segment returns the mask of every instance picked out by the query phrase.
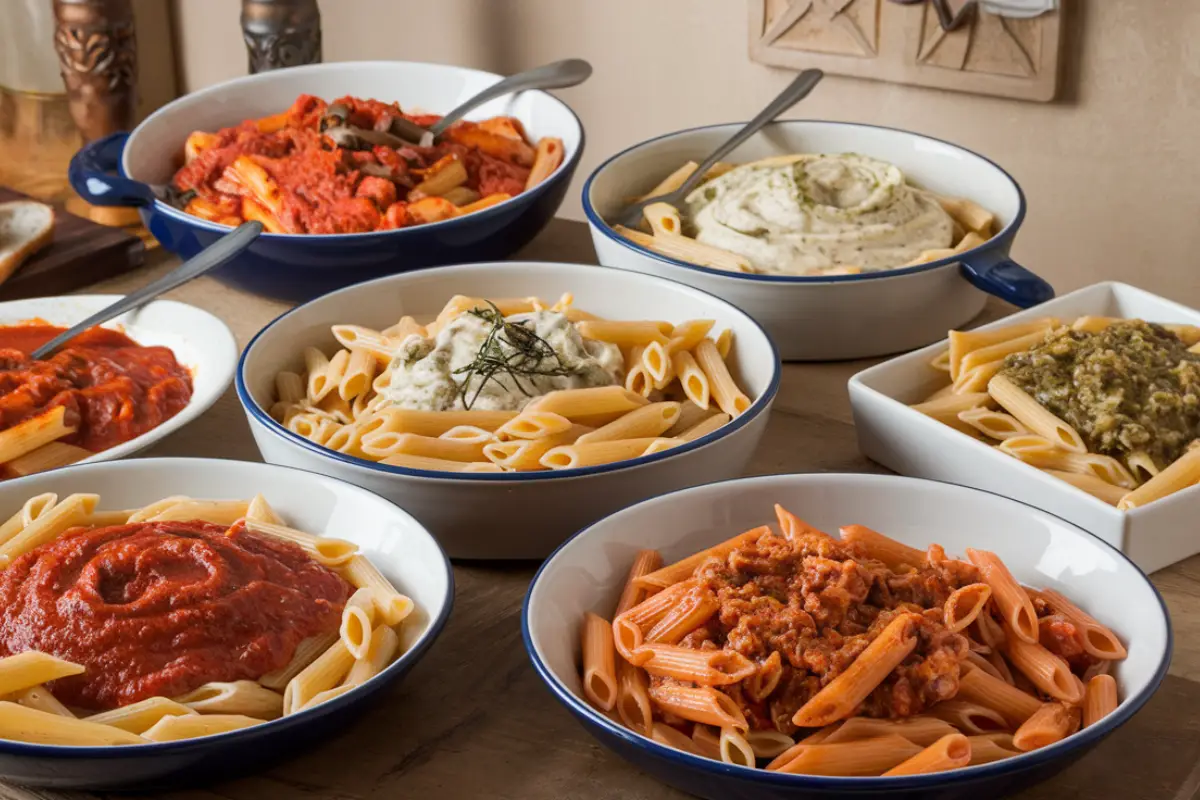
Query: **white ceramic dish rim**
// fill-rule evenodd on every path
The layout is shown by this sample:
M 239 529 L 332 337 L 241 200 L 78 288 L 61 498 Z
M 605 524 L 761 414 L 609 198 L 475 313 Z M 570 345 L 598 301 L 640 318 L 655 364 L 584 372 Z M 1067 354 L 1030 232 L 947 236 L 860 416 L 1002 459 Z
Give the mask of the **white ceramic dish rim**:
M 1013 237 L 1023 221 L 1027 208 L 1025 196 L 1019 184 L 1007 171 L 989 158 L 952 142 L 904 129 L 872 124 L 829 120 L 798 119 L 794 120 L 780 120 L 771 124 L 776 126 L 797 123 L 846 126 L 877 129 L 914 137 L 947 146 L 979 159 L 994 168 L 1012 185 L 1018 196 L 1018 210 L 1013 219 L 1000 231 L 982 244 L 953 256 L 914 266 L 852 275 L 812 276 L 768 275 L 730 272 L 691 263 L 658 253 L 628 240 L 621 236 L 600 216 L 591 203 L 591 188 L 594 180 L 615 161 L 636 150 L 659 141 L 703 131 L 740 125 L 745 123 L 727 123 L 699 126 L 660 135 L 633 145 L 608 158 L 588 176 L 582 190 L 582 206 L 589 223 L 609 239 L 645 257 L 676 266 L 734 280 L 770 283 L 794 284 L 849 283 L 899 277 L 957 264 L 967 255 L 995 249 L 998 243 Z
M 387 465 L 358 458 L 323 447 L 289 430 L 273 418 L 251 397 L 244 380 L 247 357 L 258 341 L 284 318 L 313 304 L 346 293 L 364 290 L 367 286 L 397 280 L 403 276 L 392 275 L 353 285 L 322 296 L 287 311 L 277 317 L 259 331 L 246 347 L 239 360 L 235 381 L 236 391 L 243 408 L 271 433 L 324 458 L 329 458 L 366 471 L 399 476 L 473 482 L 540 482 L 577 478 L 646 465 L 682 456 L 711 444 L 740 430 L 765 411 L 773 400 L 781 383 L 782 369 L 777 346 L 759 322 L 728 302 L 707 292 L 666 278 L 645 276 L 654 280 L 672 284 L 675 291 L 702 295 L 726 306 L 731 315 L 739 316 L 759 330 L 771 348 L 774 366 L 768 386 L 746 411 L 720 428 L 695 440 L 659 453 L 601 465 L 558 470 L 502 473 L 471 473 L 435 471 Z M 511 266 L 513 262 L 492 262 L 488 264 L 465 264 L 427 269 L 419 272 L 425 279 L 432 274 L 483 266 Z M 563 266 L 556 262 L 530 262 L 519 263 L 537 266 Z M 589 265 L 567 264 L 572 267 Z
M 1096 743 L 1132 718 L 1156 692 L 1167 675 L 1174 646 L 1174 631 L 1165 601 L 1146 575 L 1123 553 L 1071 523 L 1020 501 L 983 490 L 940 481 L 902 476 L 861 473 L 823 473 L 804 475 L 815 483 L 834 482 L 848 475 L 869 482 L 940 483 L 952 490 L 991 495 L 1022 506 L 1034 515 L 1047 517 L 1076 530 L 1127 563 L 1148 587 L 1159 604 L 1166 628 L 1166 645 L 1160 663 L 1146 686 L 1098 723 L 1052 745 L 1000 761 L 924 775 L 895 777 L 851 777 L 786 774 L 726 763 L 683 752 L 644 737 L 609 719 L 592 708 L 563 684 L 544 662 L 533 642 L 529 627 L 529 609 L 532 596 L 544 572 L 553 564 L 559 553 L 593 528 L 623 514 L 631 513 L 641 505 L 658 502 L 673 495 L 725 484 L 738 486 L 790 477 L 785 475 L 756 476 L 716 482 L 676 490 L 627 507 L 583 528 L 565 541 L 542 563 L 527 589 L 521 612 L 522 640 L 535 671 L 556 698 L 577 716 L 634 746 L 689 768 L 781 787 L 818 789 L 895 791 L 938 788 L 1000 776 L 1018 766 L 1026 770 L 1060 759 L 1070 752 Z
M 579 145 L 546 179 L 536 186 L 497 204 L 467 216 L 414 226 L 424 231 L 438 230 L 470 218 L 487 219 L 518 202 L 530 202 L 545 192 L 578 164 L 585 145 L 585 133 L 581 120 L 570 106 L 555 96 L 541 90 L 529 90 L 547 98 L 567 113 L 573 119 L 579 134 Z M 216 95 L 231 86 L 270 81 L 274 73 L 269 71 L 231 79 L 180 97 L 161 107 L 140 123 L 130 134 L 130 139 L 160 116 L 168 116 L 174 108 L 185 102 L 209 95 Z M 350 64 L 365 67 L 391 67 L 398 64 L 426 66 L 501 80 L 503 76 L 481 70 L 431 62 L 389 61 L 356 61 L 352 62 L 334 62 L 288 67 L 289 75 L 304 71 L 320 71 L 334 66 L 343 68 Z M 299 242 L 315 240 L 330 242 L 374 236 L 394 236 L 409 232 L 412 228 L 334 234 L 280 234 L 263 231 L 259 236 L 268 241 L 292 241 Z M 234 227 L 192 216 L 157 198 L 153 202 L 156 210 L 179 221 L 218 233 L 230 232 Z M 129 149 L 126 143 L 120 157 L 120 174 L 130 180 L 128 168 Z
M 178 306 L 206 317 L 225 334 L 227 346 L 205 367 L 216 370 L 217 381 L 213 384 L 214 390 L 201 397 L 197 397 L 194 383 L 196 370 L 201 364 L 181 364 L 189 369 L 193 379 L 193 393 L 187 405 L 176 414 L 159 425 L 128 441 L 94 454 L 75 463 L 75 465 L 93 464 L 116 460 L 145 448 L 190 423 L 214 405 L 226 391 L 233 379 L 237 361 L 236 340 L 224 321 L 206 310 L 192 305 L 169 299 L 158 299 L 130 313 L 135 316 L 143 310 L 157 305 Z M 0 314 L 13 305 L 50 301 L 70 301 L 95 302 L 95 311 L 121 299 L 122 295 L 89 294 L 58 297 L 31 298 L 0 303 Z M 45 318 L 49 324 L 66 327 L 76 324 L 80 319 L 64 321 Z M 116 323 L 123 333 L 128 331 L 119 317 Z M 111 320 L 100 327 L 112 326 Z M 214 351 L 224 343 L 216 343 Z
M 0 754 L 44 758 L 72 758 L 106 759 L 186 752 L 197 749 L 205 749 L 217 742 L 226 743 L 237 738 L 254 738 L 267 732 L 280 732 L 312 722 L 346 705 L 367 687 L 386 682 L 404 666 L 416 662 L 435 641 L 449 621 L 455 594 L 453 570 L 448 557 L 429 531 L 403 509 L 371 491 L 335 478 L 293 467 L 271 464 L 260 464 L 269 469 L 300 473 L 320 482 L 335 482 L 351 492 L 367 495 L 394 508 L 406 521 L 429 537 L 442 557 L 447 580 L 447 589 L 441 612 L 429 625 L 412 647 L 380 672 L 359 686 L 339 696 L 311 708 L 250 727 L 192 739 L 117 746 L 72 746 L 37 744 L 0 739 Z M 109 470 L 142 467 L 154 462 L 178 464 L 201 461 L 214 462 L 222 459 L 162 458 L 91 464 L 74 467 L 82 474 L 95 470 Z
M 976 452 L 981 462 L 988 460 L 997 465 L 1004 464 L 1016 467 L 1056 491 L 1065 490 L 1082 498 L 1104 515 L 1118 521 L 1142 516 L 1150 510 L 1169 504 L 1184 503 L 1200 499 L 1200 485 L 1186 487 L 1149 504 L 1123 511 L 1075 486 L 1050 475 L 1044 470 L 1000 452 L 996 448 L 964 435 L 919 412 L 897 399 L 871 386 L 867 382 L 876 375 L 898 369 L 894 362 L 903 359 L 918 360 L 923 357 L 930 359 L 949 346 L 948 339 L 943 339 L 919 349 L 897 355 L 857 373 L 850 378 L 848 384 L 880 398 L 891 405 L 913 425 L 926 426 L 929 431 L 951 431 L 959 435 L 955 441 Z M 1066 303 L 1080 293 L 1094 290 L 1098 287 L 1120 287 L 1142 293 L 1163 304 L 1176 306 L 1179 310 L 1193 316 L 1200 314 L 1197 310 L 1129 284 L 1116 281 L 1101 281 L 1081 288 L 1028 309 L 1023 310 L 973 329 L 980 331 L 993 330 L 1012 325 L 1023 320 L 1037 318 L 1047 314 L 1046 304 Z

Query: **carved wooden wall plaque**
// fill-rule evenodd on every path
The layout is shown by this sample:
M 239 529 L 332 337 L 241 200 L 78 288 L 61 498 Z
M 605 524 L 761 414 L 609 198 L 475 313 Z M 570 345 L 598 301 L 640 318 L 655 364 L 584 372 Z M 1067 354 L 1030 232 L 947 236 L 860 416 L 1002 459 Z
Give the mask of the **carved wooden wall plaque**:
M 977 8 L 968 8 L 959 27 L 945 31 L 931 2 L 899 3 L 888 0 L 750 0 L 750 55 L 755 62 L 797 69 L 816 67 L 835 74 L 1036 101 L 1052 101 L 1058 87 L 1062 8 L 1027 19 L 1002 17 Z M 961 12 L 969 0 L 946 0 L 949 12 Z

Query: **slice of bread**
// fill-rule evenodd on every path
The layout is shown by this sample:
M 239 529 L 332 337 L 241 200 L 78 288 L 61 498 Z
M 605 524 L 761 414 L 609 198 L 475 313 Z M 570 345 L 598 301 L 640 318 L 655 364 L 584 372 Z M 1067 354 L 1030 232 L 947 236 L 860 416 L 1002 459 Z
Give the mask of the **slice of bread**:
M 6 280 L 28 258 L 51 243 L 55 225 L 53 207 L 30 199 L 0 203 L 0 282 Z

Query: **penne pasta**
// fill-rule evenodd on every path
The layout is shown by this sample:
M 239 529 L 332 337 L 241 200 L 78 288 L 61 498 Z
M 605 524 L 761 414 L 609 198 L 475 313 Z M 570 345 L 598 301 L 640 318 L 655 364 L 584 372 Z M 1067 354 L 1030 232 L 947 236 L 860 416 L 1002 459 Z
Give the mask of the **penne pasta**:
M 153 726 L 142 734 L 143 738 L 153 742 L 162 742 L 203 737 L 245 728 L 260 724 L 265 720 L 241 715 L 227 714 L 206 714 L 189 716 L 164 716 Z
M 971 746 L 968 738 L 959 733 L 951 733 L 944 736 L 918 753 L 894 767 L 883 773 L 884 777 L 925 774 L 946 771 L 967 766 L 971 759 Z
M 769 765 L 767 769 L 783 773 L 813 775 L 844 776 L 878 776 L 921 752 L 922 748 L 899 736 L 884 737 L 834 744 L 819 743 L 797 746 L 790 760 L 777 766 Z
M 1037 403 L 1032 397 L 1005 376 L 996 374 L 988 383 L 988 393 L 996 402 L 1033 432 L 1052 441 L 1058 446 L 1071 452 L 1085 454 L 1087 450 L 1082 438 L 1074 428 Z
M 672 427 L 679 417 L 681 406 L 676 402 L 661 402 L 649 404 L 633 410 L 610 423 L 580 436 L 574 443 L 578 444 L 651 437 L 658 437 Z
M 977 618 L 988 602 L 992 595 L 992 587 L 985 583 L 977 583 L 962 587 L 954 591 L 947 600 L 944 609 L 944 621 L 947 629 L 953 632 L 959 632 L 965 629 Z
M 1058 703 L 1045 703 L 1016 730 L 1013 736 L 1013 746 L 1018 750 L 1025 752 L 1047 746 L 1067 737 L 1080 728 L 1080 708 Z
M 77 719 L 26 707 L 10 701 L 0 701 L 0 739 L 50 745 L 83 746 L 128 745 L 146 743 L 144 738 L 119 728 L 83 719 Z
M 971 757 L 969 765 L 986 764 L 1020 755 L 1021 751 L 1016 749 L 1012 741 L 1012 735 L 1005 733 L 994 733 L 990 734 L 968 736 L 971 746 Z
M 584 338 L 607 342 L 623 347 L 645 346 L 652 342 L 666 342 L 673 328 L 670 323 L 658 321 L 626 321 L 604 320 L 586 320 L 576 324 L 578 331 Z
M 592 705 L 603 711 L 613 711 L 618 697 L 618 689 L 612 627 L 608 621 L 592 613 L 587 613 L 584 618 L 582 634 L 583 642 L 583 686 L 585 695 Z
M 979 669 L 971 669 L 961 675 L 957 699 L 969 702 L 997 712 L 1005 719 L 1011 728 L 1016 729 L 1037 711 L 1041 704 L 1036 697 L 988 674 Z
M 0 463 L 9 463 L 38 449 L 78 430 L 78 421 L 68 423 L 66 415 L 67 411 L 65 406 L 59 405 L 0 431 Z
M 728 368 L 716 345 L 712 340 L 704 339 L 692 350 L 692 355 L 702 372 L 707 377 L 712 398 L 723 412 L 735 418 L 746 411 L 750 406 L 749 398 L 738 388 L 729 372 Z
M 276 719 L 283 714 L 283 695 L 271 690 L 254 681 L 241 680 L 230 682 L 210 682 L 174 700 L 192 711 L 204 714 L 237 714 L 264 720 Z
M 1149 480 L 1123 497 L 1118 504 L 1118 508 L 1124 510 L 1134 509 L 1181 490 L 1196 485 L 1200 480 L 1200 447 L 1192 447 L 1175 461 Z
M 722 728 L 732 728 L 742 732 L 748 730 L 748 724 L 742 712 L 730 697 L 711 687 L 689 687 L 677 684 L 652 685 L 648 690 L 650 696 L 660 709 L 673 714 L 681 719 Z
M 394 629 L 386 624 L 379 624 L 371 631 L 370 644 L 365 657 L 356 659 L 343 681 L 342 686 L 355 686 L 365 682 L 381 672 L 396 657 L 400 647 L 399 637 Z
M 733 651 L 721 650 L 708 651 L 651 642 L 639 646 L 634 653 L 642 668 L 652 675 L 658 675 L 707 686 L 727 685 L 740 682 L 756 673 L 758 667 L 744 656 Z M 611 626 L 607 625 L 611 640 Z
M 414 607 L 411 599 L 400 593 L 384 575 L 366 558 L 360 555 L 355 555 L 342 566 L 343 577 L 355 587 L 369 589 L 376 611 L 380 619 L 389 625 L 397 625 L 411 613 Z
M 342 566 L 358 553 L 358 545 L 341 539 L 313 535 L 281 525 L 253 519 L 247 516 L 246 526 L 248 531 L 288 542 L 299 547 L 320 564 L 330 567 Z
M 1038 641 L 1038 623 L 1033 605 L 1024 589 L 1020 586 L 999 557 L 992 552 L 967 548 L 966 553 L 968 558 L 980 571 L 981 576 L 986 584 L 991 587 L 991 598 L 998 608 L 1006 625 L 1006 632 L 1028 644 L 1036 645 Z
M 722 728 L 718 744 L 721 760 L 725 763 L 748 767 L 754 767 L 756 763 L 756 755 L 754 749 L 742 733 L 733 728 Z
M 1044 601 L 1054 612 L 1066 618 L 1079 629 L 1084 650 L 1090 655 L 1103 660 L 1121 660 L 1127 657 L 1127 651 L 1125 647 L 1111 630 L 1101 624 L 1060 593 L 1051 589 L 1030 590 L 1030 593 Z
M 1115 680 L 1110 675 L 1102 674 L 1092 677 L 1086 684 L 1084 701 L 1082 708 L 1082 727 L 1088 727 L 1098 722 L 1117 709 L 1118 703 L 1117 688 Z
M 343 609 L 339 635 L 346 648 L 356 660 L 364 659 L 369 651 L 375 618 L 377 613 L 372 590 L 364 587 L 358 589 L 347 601 Z

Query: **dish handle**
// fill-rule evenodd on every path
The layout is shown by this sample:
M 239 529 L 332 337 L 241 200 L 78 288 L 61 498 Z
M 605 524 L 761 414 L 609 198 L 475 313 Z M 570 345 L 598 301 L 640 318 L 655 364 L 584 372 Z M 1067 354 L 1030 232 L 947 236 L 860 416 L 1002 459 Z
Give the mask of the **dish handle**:
M 99 206 L 151 206 L 157 198 L 149 185 L 118 175 L 118 167 L 125 144 L 130 134 L 126 132 L 117 132 L 85 144 L 71 159 L 68 170 L 68 180 L 73 189 L 89 203 Z
M 1012 260 L 1004 249 L 987 249 L 976 252 L 967 252 L 960 257 L 960 268 L 965 278 L 976 287 L 1020 308 L 1027 308 L 1047 301 L 1055 297 L 1055 290 L 1049 283 Z

